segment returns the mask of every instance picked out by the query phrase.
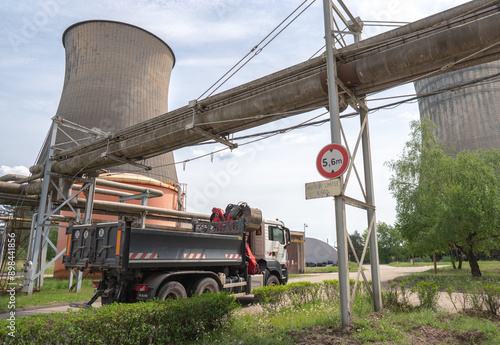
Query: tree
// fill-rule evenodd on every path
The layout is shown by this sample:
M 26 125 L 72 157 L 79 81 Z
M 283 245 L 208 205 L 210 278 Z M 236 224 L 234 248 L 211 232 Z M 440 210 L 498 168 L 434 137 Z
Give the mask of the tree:
M 362 253 L 364 246 L 364 242 L 363 238 L 360 233 L 356 230 L 353 234 L 350 234 L 350 238 L 352 243 L 355 250 L 355 252 L 359 261 L 361 258 Z M 351 247 L 349 245 L 348 250 L 349 256 L 349 260 L 353 262 L 357 262 L 352 251 Z M 367 261 L 366 258 L 366 254 L 365 257 L 365 262 Z
M 399 160 L 387 162 L 393 173 L 389 187 L 397 202 L 397 226 L 415 254 L 431 254 L 437 252 L 445 253 L 455 247 L 468 257 L 472 276 L 482 276 L 476 258 L 477 251 L 488 251 L 497 247 L 500 236 L 500 226 L 499 222 L 500 210 L 500 151 L 493 149 L 486 151 L 460 152 L 454 157 L 447 154 L 444 148 L 438 144 L 432 132 L 433 124 L 428 118 L 420 122 L 416 121 L 412 123 L 411 139 L 407 143 Z
M 392 257 L 398 260 L 405 260 L 408 256 L 407 251 L 404 245 L 404 241 L 398 229 L 391 225 L 389 225 L 384 222 L 377 222 L 377 238 L 378 242 L 379 262 L 385 264 L 392 262 Z M 365 229 L 363 236 L 364 240 L 366 241 L 368 230 L 369 229 Z M 367 256 L 369 257 L 369 253 L 367 252 Z

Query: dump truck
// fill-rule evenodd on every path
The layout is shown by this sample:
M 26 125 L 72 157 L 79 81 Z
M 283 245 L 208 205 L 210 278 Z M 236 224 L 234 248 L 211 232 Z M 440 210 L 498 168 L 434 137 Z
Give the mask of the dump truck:
M 251 208 L 251 222 L 244 218 L 227 221 L 218 220 L 209 222 L 193 221 L 192 228 L 189 232 L 141 228 L 132 228 L 132 221 L 123 221 L 95 224 L 73 225 L 67 228 L 68 241 L 66 255 L 62 256 L 66 269 L 76 269 L 102 275 L 100 280 L 92 283 L 95 289 L 95 295 L 89 302 L 73 307 L 88 307 L 100 297 L 102 303 L 146 301 L 157 299 L 182 298 L 209 292 L 227 291 L 239 296 L 249 295 L 253 289 L 267 285 L 286 284 L 288 279 L 286 248 L 290 241 L 290 232 L 280 220 L 262 220 Z

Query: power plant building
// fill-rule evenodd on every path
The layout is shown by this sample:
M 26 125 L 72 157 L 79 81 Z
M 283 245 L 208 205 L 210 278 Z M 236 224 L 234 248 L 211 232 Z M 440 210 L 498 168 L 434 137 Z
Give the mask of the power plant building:
M 420 118 L 428 116 L 437 127 L 435 134 L 439 143 L 443 144 L 452 152 L 458 152 L 462 150 L 469 150 L 500 148 L 500 85 L 499 81 L 500 61 L 492 62 L 423 79 L 414 83 L 416 91 L 419 96 L 443 90 L 452 90 L 419 99 Z

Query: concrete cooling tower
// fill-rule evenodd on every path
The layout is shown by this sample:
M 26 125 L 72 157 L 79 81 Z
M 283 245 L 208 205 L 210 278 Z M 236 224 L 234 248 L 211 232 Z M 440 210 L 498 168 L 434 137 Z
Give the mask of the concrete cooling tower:
M 469 87 L 464 87 L 452 92 L 447 92 L 420 99 L 419 104 L 421 118 L 428 115 L 437 127 L 436 134 L 438 141 L 448 147 L 454 147 L 455 151 L 500 148 L 500 84 L 498 80 L 500 69 L 500 60 L 473 67 L 455 71 L 417 81 L 414 83 L 417 94 L 421 95 L 431 92 L 447 89 L 477 81 L 480 82 Z M 488 79 L 483 79 L 497 75 L 495 83 Z
M 89 128 L 97 128 L 105 132 L 114 132 L 168 112 L 168 91 L 171 71 L 175 62 L 175 57 L 169 46 L 155 35 L 136 26 L 118 22 L 98 20 L 92 20 L 77 23 L 69 27 L 63 34 L 63 43 L 66 53 L 66 65 L 64 85 L 59 106 L 56 115 Z M 139 163 L 158 168 L 149 171 L 127 164 L 108 169 L 112 172 L 125 172 L 146 175 L 165 183 L 177 183 L 177 177 L 172 152 Z M 71 139 L 64 135 L 58 134 L 57 141 L 64 148 L 74 147 L 74 141 L 89 143 L 89 135 L 78 131 L 65 129 Z

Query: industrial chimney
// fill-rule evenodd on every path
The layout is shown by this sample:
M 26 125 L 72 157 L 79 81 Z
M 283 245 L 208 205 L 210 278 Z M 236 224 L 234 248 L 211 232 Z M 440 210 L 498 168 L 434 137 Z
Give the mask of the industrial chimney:
M 167 44 L 152 33 L 135 26 L 119 22 L 99 20 L 91 20 L 74 24 L 65 31 L 62 38 L 66 53 L 66 65 L 64 85 L 58 109 L 56 115 L 89 128 L 97 128 L 105 132 L 114 132 L 168 112 L 168 90 L 171 71 L 175 62 L 175 57 L 171 49 Z M 172 152 L 149 159 L 142 163 L 156 168 L 148 172 L 141 168 L 127 164 L 111 168 L 110 172 L 124 172 L 145 175 L 165 183 L 177 183 L 177 176 Z M 65 130 L 71 138 L 58 134 L 57 141 L 64 149 L 76 146 L 75 142 L 86 143 L 93 139 L 87 134 L 73 130 Z

